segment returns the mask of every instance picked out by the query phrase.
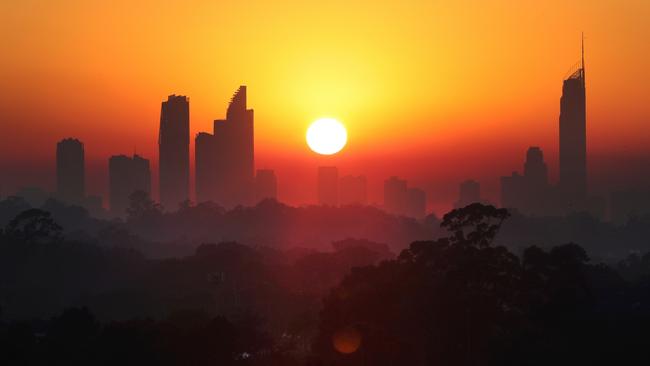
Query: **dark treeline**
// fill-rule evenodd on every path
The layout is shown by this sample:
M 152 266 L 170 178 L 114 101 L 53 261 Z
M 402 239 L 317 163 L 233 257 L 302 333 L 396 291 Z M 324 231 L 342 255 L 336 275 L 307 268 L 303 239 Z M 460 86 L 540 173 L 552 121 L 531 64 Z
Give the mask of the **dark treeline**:
M 414 241 L 443 237 L 446 233 L 440 227 L 441 220 L 431 214 L 421 221 L 388 214 L 374 207 L 351 206 L 335 208 L 318 206 L 292 207 L 268 199 L 253 207 L 239 207 L 229 211 L 209 202 L 194 205 L 188 202 L 172 212 L 165 212 L 143 192 L 136 192 L 131 198 L 131 204 L 124 219 L 109 220 L 93 218 L 81 207 L 67 205 L 50 198 L 39 208 L 51 213 L 53 218 L 63 227 L 67 238 L 108 247 L 120 247 L 137 249 L 148 257 L 160 258 L 191 255 L 197 247 L 203 243 L 233 241 L 251 246 L 263 246 L 281 249 L 300 247 L 330 251 L 332 242 L 350 238 L 360 238 L 388 244 L 393 252 L 398 253 Z M 569 242 L 580 243 L 589 253 L 592 259 L 613 265 L 631 253 L 643 253 L 650 250 L 650 215 L 632 216 L 623 224 L 602 221 L 588 214 L 579 212 L 565 216 L 533 217 L 514 213 L 504 224 L 495 244 L 506 246 L 520 256 L 528 246 L 535 245 L 546 249 Z M 19 213 L 32 207 L 20 197 L 9 197 L 0 202 L 0 227 L 5 225 Z
M 127 221 L 107 222 L 90 218 L 74 208 L 48 201 L 51 211 L 26 207 L 18 198 L 0 202 L 3 226 L 0 236 L 0 357 L 10 364 L 33 365 L 56 364 L 90 365 L 119 364 L 203 365 L 208 364 L 295 365 L 475 365 L 616 364 L 636 358 L 650 346 L 650 339 L 644 335 L 650 323 L 650 255 L 634 254 L 622 256 L 618 263 L 607 265 L 589 258 L 587 251 L 577 244 L 539 242 L 540 246 L 513 245 L 514 250 L 501 245 L 509 224 L 522 218 L 511 217 L 506 210 L 475 204 L 448 213 L 427 240 L 416 240 L 399 252 L 381 240 L 349 239 L 332 241 L 327 249 L 319 245 L 298 247 L 213 240 L 197 246 L 186 256 L 152 259 L 139 249 L 151 250 L 161 242 L 142 238 L 144 230 L 156 230 L 154 225 L 185 217 L 191 225 L 210 226 L 211 220 L 198 214 L 201 205 L 182 208 L 176 214 L 163 214 L 150 200 L 134 197 Z M 313 210 L 317 208 L 293 209 L 269 201 L 255 208 L 235 210 L 244 218 L 272 219 L 263 212 Z M 230 213 L 211 207 L 217 214 L 214 232 Z M 75 214 L 85 221 L 74 229 L 63 229 Z M 408 222 L 423 229 L 434 221 L 427 223 Z M 64 217 L 59 210 L 71 210 Z M 622 236 L 620 246 L 627 247 Z
M 317 206 L 291 207 L 272 200 L 266 200 L 253 207 L 239 207 L 228 211 L 211 202 L 194 205 L 188 202 L 172 212 L 165 212 L 143 192 L 135 192 L 131 197 L 131 202 L 124 220 L 101 220 L 91 217 L 83 208 L 65 205 L 53 199 L 49 199 L 39 208 L 51 213 L 54 219 L 64 228 L 67 237 L 95 243 L 102 246 L 115 246 L 136 248 L 150 257 L 178 256 L 191 254 L 198 245 L 208 242 L 234 241 L 252 246 L 266 246 L 281 249 L 300 247 L 329 250 L 332 242 L 350 238 L 360 238 L 388 244 L 395 253 L 404 248 L 408 242 L 434 237 L 440 235 L 439 220 L 432 215 L 422 222 L 410 218 L 391 215 L 374 207 L 352 206 L 338 208 Z M 5 225 L 19 213 L 31 207 L 20 197 L 10 197 L 0 202 L 0 225 Z

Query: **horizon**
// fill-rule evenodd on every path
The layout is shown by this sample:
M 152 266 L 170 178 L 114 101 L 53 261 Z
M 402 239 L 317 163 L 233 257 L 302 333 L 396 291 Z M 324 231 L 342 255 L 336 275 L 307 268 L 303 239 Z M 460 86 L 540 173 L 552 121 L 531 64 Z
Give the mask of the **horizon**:
M 542 147 L 551 183 L 558 181 L 558 119 L 562 80 L 580 56 L 580 33 L 584 30 L 587 68 L 587 134 L 589 193 L 606 196 L 613 190 L 644 187 L 650 184 L 650 174 L 642 170 L 650 163 L 649 136 L 643 130 L 650 116 L 644 80 L 650 81 L 650 72 L 639 72 L 650 59 L 650 53 L 630 46 L 641 41 L 650 31 L 642 27 L 642 14 L 648 14 L 650 6 L 641 2 L 624 10 L 605 2 L 593 6 L 577 21 L 566 20 L 586 7 L 581 2 L 569 4 L 557 15 L 552 4 L 506 6 L 498 2 L 471 6 L 406 4 L 379 6 L 357 23 L 354 15 L 363 8 L 354 7 L 340 14 L 334 4 L 319 8 L 319 17 L 303 18 L 297 14 L 315 14 L 310 7 L 290 5 L 294 12 L 286 15 L 283 6 L 272 9 L 273 17 L 247 11 L 265 6 L 195 4 L 195 8 L 165 4 L 148 19 L 153 28 L 142 32 L 138 22 L 148 9 L 138 6 L 127 15 L 100 5 L 75 6 L 74 2 L 51 5 L 29 2 L 7 5 L 3 21 L 8 30 L 23 29 L 9 41 L 18 46 L 0 64 L 5 84 L 0 90 L 0 108 L 6 111 L 0 133 L 13 136 L 0 146 L 3 196 L 22 187 L 37 186 L 53 191 L 55 142 L 66 137 L 78 137 L 86 146 L 87 193 L 102 196 L 105 206 L 108 201 L 108 157 L 136 152 L 151 161 L 153 178 L 158 176 L 157 138 L 161 102 L 170 94 L 187 95 L 190 100 L 191 198 L 194 198 L 194 135 L 211 129 L 212 121 L 224 117 L 228 100 L 238 85 L 249 86 L 249 105 L 255 112 L 255 168 L 276 170 L 279 200 L 292 205 L 315 203 L 317 166 L 336 165 L 342 175 L 366 175 L 370 202 L 380 202 L 383 181 L 394 174 L 427 191 L 428 208 L 440 215 L 450 209 L 458 194 L 458 184 L 467 179 L 479 180 L 484 198 L 499 203 L 499 177 L 521 170 L 528 146 Z M 326 115 L 340 119 L 348 128 L 349 142 L 341 153 L 321 157 L 308 150 L 303 137 L 309 123 Z M 397 10 L 396 26 L 373 34 L 380 16 Z M 227 21 L 233 36 L 225 38 L 209 26 L 215 18 Z M 186 42 L 207 29 L 216 42 Z M 280 42 L 275 53 L 259 42 L 272 44 L 272 40 L 293 39 L 295 44 Z M 180 26 L 172 35 L 158 30 L 167 21 Z M 493 27 L 482 28 L 481 37 L 474 31 L 487 24 L 476 19 L 494 19 Z M 101 11 L 108 11 L 101 23 L 88 22 Z M 118 35 L 104 30 L 107 24 L 120 25 Z M 153 198 L 158 196 L 157 179 L 152 179 Z M 174 11 L 186 12 L 187 20 L 177 19 Z M 165 57 L 175 46 L 180 48 L 170 60 Z M 543 22 L 534 20 L 540 12 L 548 16 Z M 336 21 L 332 27 L 323 29 L 329 18 Z M 305 34 L 290 33 L 296 27 L 304 29 Z M 85 35 L 72 31 L 82 25 Z M 244 19 L 241 28 L 231 20 Z M 635 73 L 620 72 L 624 65 Z M 58 37 L 66 42 L 47 42 Z M 491 57 L 476 57 L 479 51 Z

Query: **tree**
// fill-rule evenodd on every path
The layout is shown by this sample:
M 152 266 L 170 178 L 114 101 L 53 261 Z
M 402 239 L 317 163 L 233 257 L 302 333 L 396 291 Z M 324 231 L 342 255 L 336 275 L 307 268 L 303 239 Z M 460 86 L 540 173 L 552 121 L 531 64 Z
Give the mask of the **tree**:
M 487 247 L 491 244 L 501 227 L 503 221 L 510 216 L 509 212 L 505 209 L 479 203 L 474 203 L 463 208 L 453 210 L 445 215 L 441 224 L 442 228 L 446 229 L 454 235 L 449 239 L 454 243 L 462 245 L 471 245 L 481 247 Z
M 158 216 L 162 214 L 162 206 L 152 200 L 147 192 L 140 190 L 136 190 L 129 196 L 130 204 L 127 210 L 128 220 L 139 219 L 154 216 Z
M 52 218 L 50 213 L 46 211 L 38 209 L 29 209 L 24 211 L 11 220 L 5 229 L 5 235 L 10 238 L 30 243 L 37 243 L 54 242 L 60 240 L 62 236 L 62 227 L 57 224 Z
M 502 223 L 508 216 L 508 211 L 480 204 L 475 204 L 453 211 L 445 216 L 441 226 L 450 232 L 451 236 L 432 241 L 413 242 L 410 247 L 402 252 L 397 260 L 384 262 L 380 265 L 354 269 L 325 300 L 318 337 L 315 347 L 324 359 L 335 364 L 353 362 L 378 365 L 401 364 L 444 364 L 469 365 L 489 357 L 492 342 L 502 337 L 508 323 L 517 316 L 520 307 L 517 298 L 520 275 L 519 259 L 503 247 L 493 247 L 492 243 Z M 337 334 L 352 327 L 361 335 L 361 345 L 359 351 L 349 355 L 337 353 L 332 346 Z

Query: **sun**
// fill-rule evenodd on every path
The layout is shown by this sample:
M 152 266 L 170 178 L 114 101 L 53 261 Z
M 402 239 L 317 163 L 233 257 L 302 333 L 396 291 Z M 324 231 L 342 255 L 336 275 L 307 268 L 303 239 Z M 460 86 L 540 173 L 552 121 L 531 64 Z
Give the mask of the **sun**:
M 337 120 L 332 118 L 322 118 L 313 122 L 309 127 L 306 134 L 306 141 L 311 150 L 319 154 L 326 155 L 331 155 L 340 151 L 347 144 L 347 132 L 343 124 Z

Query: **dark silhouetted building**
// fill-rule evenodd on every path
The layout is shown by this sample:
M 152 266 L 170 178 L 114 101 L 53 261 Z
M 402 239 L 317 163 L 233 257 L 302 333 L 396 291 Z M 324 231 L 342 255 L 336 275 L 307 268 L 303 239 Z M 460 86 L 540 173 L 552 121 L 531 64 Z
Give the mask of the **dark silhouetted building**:
M 202 132 L 197 134 L 195 141 L 195 178 L 196 198 L 197 202 L 217 201 L 217 175 L 218 171 L 216 165 L 217 156 L 216 155 L 216 144 L 214 135 Z
M 466 180 L 460 184 L 459 189 L 459 199 L 454 205 L 455 208 L 460 208 L 464 207 L 473 203 L 481 202 L 480 191 L 480 184 L 473 180 Z
M 535 214 L 548 214 L 552 212 L 557 212 L 557 208 L 552 207 L 553 199 L 552 201 L 551 192 L 548 180 L 548 169 L 543 157 L 543 151 L 538 147 L 530 147 L 527 152 L 526 156 L 526 160 L 524 164 L 524 194 L 523 211 Z
M 367 182 L 365 176 L 353 176 L 349 175 L 341 178 L 339 182 L 339 201 L 342 206 L 349 205 L 367 205 Z
M 584 52 L 583 46 L 581 66 L 563 82 L 562 94 L 560 102 L 559 133 L 559 189 L 563 199 L 569 206 L 578 205 L 585 200 L 587 192 L 586 131 L 586 98 Z
M 254 111 L 247 108 L 247 91 L 246 86 L 240 86 L 230 101 L 226 114 L 226 120 L 214 120 L 213 134 L 199 133 L 196 138 L 196 188 L 198 201 L 212 201 L 225 207 L 230 208 L 240 205 L 247 205 L 252 204 L 255 198 L 254 143 Z
M 277 200 L 277 179 L 275 174 L 273 170 L 265 169 L 261 169 L 256 171 L 255 182 L 256 202 L 259 202 L 265 199 L 272 199 Z
M 518 209 L 522 213 L 539 215 L 557 213 L 563 211 L 555 205 L 557 201 L 555 195 L 548 182 L 548 169 L 543 157 L 543 151 L 538 147 L 530 147 L 527 151 L 524 166 L 524 172 L 523 176 L 514 171 L 510 177 L 501 177 L 501 203 L 502 207 Z
M 407 190 L 407 181 L 394 176 L 384 181 L 384 206 L 385 210 L 391 213 L 403 215 L 406 214 Z
M 546 189 L 548 186 L 548 169 L 543 157 L 543 151 L 538 147 L 530 147 L 527 152 L 526 156 L 526 160 L 524 164 L 524 175 L 529 185 L 534 188 L 539 189 Z
M 189 126 L 190 122 L 189 111 L 189 99 L 184 96 L 170 95 L 168 100 L 162 103 L 161 111 L 159 137 L 159 167 L 160 189 L 160 201 L 164 208 L 170 211 L 175 211 L 181 203 L 189 199 Z
M 109 163 L 109 179 L 110 201 L 110 210 L 113 215 L 121 216 L 125 214 L 128 207 L 129 207 L 131 194 L 136 191 L 143 191 L 150 194 L 151 190 L 151 176 L 149 160 L 143 158 L 137 155 L 130 157 L 124 155 L 110 156 Z
M 521 209 L 522 203 L 525 199 L 524 178 L 518 172 L 514 172 L 509 176 L 504 176 L 500 178 L 501 196 L 501 206 L 505 208 L 516 208 Z
M 318 201 L 320 205 L 331 206 L 338 206 L 339 200 L 339 182 L 338 169 L 335 167 L 319 167 L 318 172 Z
M 84 153 L 84 146 L 82 142 L 77 139 L 67 138 L 58 142 L 56 154 L 57 184 L 57 197 L 62 200 L 68 203 L 81 204 L 85 195 L 85 176 Z
M 422 190 L 418 188 L 408 188 L 407 191 L 406 210 L 405 214 L 408 216 L 419 219 L 423 218 L 426 214 L 426 193 Z

